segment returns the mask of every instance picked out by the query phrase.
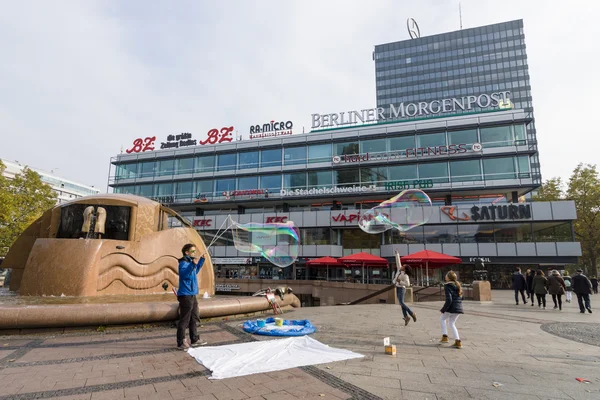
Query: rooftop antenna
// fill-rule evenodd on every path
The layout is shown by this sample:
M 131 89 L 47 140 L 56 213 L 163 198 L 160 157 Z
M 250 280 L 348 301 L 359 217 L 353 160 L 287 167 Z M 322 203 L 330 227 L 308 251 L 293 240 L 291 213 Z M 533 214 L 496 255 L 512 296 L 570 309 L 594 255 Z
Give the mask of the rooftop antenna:
M 462 15 L 461 4 L 459 1 L 459 12 L 460 26 L 461 31 L 463 27 L 462 24 Z

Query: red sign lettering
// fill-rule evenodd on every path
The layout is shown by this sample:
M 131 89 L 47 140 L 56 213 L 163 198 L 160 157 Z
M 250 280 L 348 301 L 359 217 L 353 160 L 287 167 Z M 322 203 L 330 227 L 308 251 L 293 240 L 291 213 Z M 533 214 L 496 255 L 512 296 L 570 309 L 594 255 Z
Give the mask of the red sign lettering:
M 224 127 L 219 130 L 217 129 L 212 129 L 208 131 L 207 135 L 207 139 L 198 143 L 201 145 L 222 143 L 225 142 L 232 142 L 233 139 L 232 134 L 234 127 L 233 126 L 229 127 Z
M 155 150 L 154 143 L 156 139 L 156 135 L 152 137 L 146 137 L 145 139 L 139 138 L 134 140 L 132 148 L 126 150 L 126 154 L 136 153 Z
M 352 222 L 357 221 L 360 217 L 360 213 L 355 213 L 357 214 L 344 215 L 346 214 L 339 214 L 336 216 L 332 216 L 332 219 L 336 222 Z
M 210 219 L 205 219 L 203 220 L 194 220 L 193 222 L 193 226 L 196 227 L 211 227 L 212 225 L 212 220 Z
M 277 217 L 267 217 L 266 219 L 266 223 L 285 223 L 288 218 L 287 216 L 279 216 Z

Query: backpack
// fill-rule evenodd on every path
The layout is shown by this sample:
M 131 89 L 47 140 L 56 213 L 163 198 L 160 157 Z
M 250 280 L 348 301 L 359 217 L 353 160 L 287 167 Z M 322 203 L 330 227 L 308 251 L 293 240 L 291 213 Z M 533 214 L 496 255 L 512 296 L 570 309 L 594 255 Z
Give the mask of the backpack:
M 572 283 L 571 285 L 571 280 L 565 280 L 565 285 L 567 288 L 571 287 Z

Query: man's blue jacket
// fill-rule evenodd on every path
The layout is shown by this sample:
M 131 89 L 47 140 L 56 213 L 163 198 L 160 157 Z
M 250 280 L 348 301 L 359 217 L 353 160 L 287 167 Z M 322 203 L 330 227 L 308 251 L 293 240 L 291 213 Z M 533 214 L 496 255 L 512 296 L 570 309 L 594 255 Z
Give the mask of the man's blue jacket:
M 198 264 L 194 263 L 193 258 L 185 256 L 179 260 L 179 265 L 178 269 L 179 273 L 179 287 L 177 292 L 177 296 L 198 295 L 198 284 L 197 275 L 203 266 L 205 259 L 204 257 L 200 258 Z

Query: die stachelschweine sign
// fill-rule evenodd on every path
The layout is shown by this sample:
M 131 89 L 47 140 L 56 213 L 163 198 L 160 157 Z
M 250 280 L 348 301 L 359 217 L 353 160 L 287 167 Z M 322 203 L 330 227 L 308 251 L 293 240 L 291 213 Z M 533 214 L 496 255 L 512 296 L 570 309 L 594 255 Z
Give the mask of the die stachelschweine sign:
M 489 94 L 471 95 L 458 98 L 450 98 L 425 102 L 390 104 L 388 114 L 383 107 L 359 110 L 361 111 L 345 111 L 336 113 L 324 114 L 311 114 L 312 123 L 311 129 L 325 128 L 355 124 L 398 119 L 409 117 L 422 116 L 456 112 L 459 110 L 466 111 L 471 110 L 475 107 L 483 108 L 511 108 L 510 98 L 510 91 L 502 91 Z

